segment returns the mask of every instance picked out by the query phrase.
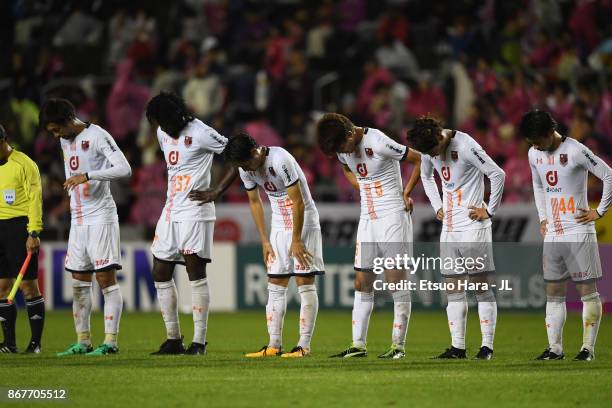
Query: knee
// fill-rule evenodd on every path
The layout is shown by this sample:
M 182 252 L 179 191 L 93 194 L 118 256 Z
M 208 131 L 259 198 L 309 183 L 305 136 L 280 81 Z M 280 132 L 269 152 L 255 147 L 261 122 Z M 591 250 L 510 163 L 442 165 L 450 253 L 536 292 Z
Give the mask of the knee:
M 477 302 L 496 302 L 495 295 L 493 291 L 494 290 L 489 289 L 484 291 L 476 292 L 476 296 Z
M 32 298 L 41 296 L 41 294 L 38 286 L 38 282 L 35 278 L 35 280 L 32 280 L 22 281 L 20 288 L 25 298 L 26 299 L 30 299 Z
M 171 280 L 173 276 L 174 264 L 166 263 L 161 262 L 157 260 L 154 260 L 153 273 L 152 271 L 153 278 L 155 282 L 166 282 Z
M 114 285 L 117 283 L 115 273 L 114 271 L 110 271 L 108 272 L 101 272 L 96 274 L 96 280 L 101 289 L 105 289 L 106 288 Z
M 12 287 L 14 280 L 12 279 L 0 279 L 0 299 L 6 299 L 8 296 Z

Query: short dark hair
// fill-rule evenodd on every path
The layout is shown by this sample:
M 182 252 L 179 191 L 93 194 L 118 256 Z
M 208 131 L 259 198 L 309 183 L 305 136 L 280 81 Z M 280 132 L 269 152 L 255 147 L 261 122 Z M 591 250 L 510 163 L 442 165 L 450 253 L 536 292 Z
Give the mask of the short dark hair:
M 317 123 L 317 138 L 320 149 L 327 155 L 332 155 L 337 152 L 345 141 L 350 132 L 353 130 L 354 125 L 346 116 L 336 113 L 326 113 Z
M 230 138 L 225 148 L 224 153 L 225 160 L 231 163 L 245 162 L 252 158 L 251 153 L 252 149 L 257 148 L 258 144 L 251 136 L 244 132 L 239 132 Z
M 168 133 L 170 137 L 178 138 L 181 132 L 190 122 L 194 120 L 194 117 L 188 109 L 183 99 L 174 93 L 170 92 L 162 92 L 150 100 L 146 108 L 146 117 L 151 124 L 154 121 L 158 123 L 161 128 Z
M 538 139 L 547 136 L 551 131 L 557 129 L 557 123 L 547 111 L 536 109 L 524 113 L 519 126 L 519 131 L 524 138 L 533 139 Z
M 51 98 L 44 103 L 39 115 L 39 126 L 45 130 L 48 124 L 53 123 L 60 125 L 65 125 L 76 118 L 76 111 L 74 105 L 66 99 L 60 98 Z
M 0 141 L 2 140 L 6 140 L 8 136 L 7 135 L 5 128 L 0 124 Z
M 422 116 L 417 118 L 408 133 L 408 139 L 412 148 L 422 153 L 426 154 L 432 151 L 438 144 L 438 135 L 442 132 L 443 128 L 442 122 L 432 116 Z

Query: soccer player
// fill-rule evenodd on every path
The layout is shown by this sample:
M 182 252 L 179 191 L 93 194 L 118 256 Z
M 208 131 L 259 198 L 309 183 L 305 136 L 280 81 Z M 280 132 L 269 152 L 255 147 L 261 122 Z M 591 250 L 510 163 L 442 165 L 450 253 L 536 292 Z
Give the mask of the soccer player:
M 248 195 L 250 208 L 262 242 L 263 258 L 268 270 L 268 302 L 266 306 L 266 316 L 269 335 L 269 343 L 257 352 L 246 354 L 246 357 L 264 357 L 281 355 L 281 357 L 303 357 L 310 354 L 310 345 L 318 310 L 318 300 L 314 276 L 324 274 L 324 265 L 322 255 L 322 240 L 318 213 L 303 172 L 292 155 L 281 147 L 272 147 L 260 146 L 247 134 L 241 133 L 229 140 L 225 153 L 226 161 L 239 168 L 240 176 Z M 287 353 L 282 353 L 282 332 L 287 303 L 287 288 L 290 276 L 295 276 L 301 301 L 300 318 L 300 338 L 296 346 Z M 271 229 L 269 239 L 266 231 L 263 206 L 257 187 L 262 188 L 268 195 L 272 210 Z
M 117 340 L 124 299 L 117 281 L 116 272 L 121 269 L 121 256 L 119 226 L 116 205 L 110 191 L 110 181 L 131 176 L 131 168 L 127 160 L 110 134 L 98 125 L 81 121 L 76 115 L 74 106 L 66 99 L 50 99 L 43 106 L 40 113 L 40 126 L 59 140 L 63 154 L 66 179 L 64 187 L 70 194 L 71 224 L 65 264 L 66 271 L 72 273 L 73 303 L 73 312 L 77 341 L 57 356 L 67 356 L 80 354 L 97 355 L 115 354 L 119 351 Z M 94 350 L 91 338 L 90 319 L 92 304 L 92 279 L 94 273 L 104 297 L 104 342 Z
M 325 154 L 336 155 L 343 167 L 344 174 L 354 187 L 360 191 L 361 211 L 356 241 L 355 270 L 355 293 L 352 317 L 352 345 L 345 350 L 331 357 L 353 358 L 367 356 L 366 340 L 369 321 L 374 305 L 374 267 L 375 257 L 394 258 L 398 255 L 412 256 L 412 224 L 410 214 L 413 202 L 409 196 L 418 181 L 420 172 L 420 154 L 396 142 L 377 129 L 356 126 L 345 116 L 335 113 L 327 113 L 317 122 L 317 134 L 319 146 Z M 394 304 L 394 316 L 391 347 L 379 357 L 399 359 L 405 356 L 405 340 L 411 312 L 411 296 L 408 290 L 399 290 L 392 293 Z M 416 165 L 403 192 L 400 163 L 407 161 Z M 399 282 L 407 278 L 405 270 L 392 269 L 384 271 L 387 282 Z
M 42 229 L 42 191 L 40 175 L 37 165 L 27 155 L 12 148 L 8 142 L 8 136 L 4 128 L 0 124 L 0 296 L 0 320 L 5 341 L 0 344 L 0 353 L 17 353 L 15 327 L 16 329 L 17 308 L 14 303 L 9 304 L 7 298 L 21 267 L 29 251 L 33 254 L 21 284 L 20 288 L 25 298 L 31 331 L 31 340 L 26 349 L 25 353 L 40 353 L 45 314 L 45 304 L 38 285 L 38 251 L 41 243 L 38 236 Z
M 547 304 L 545 320 L 549 346 L 537 359 L 542 360 L 564 360 L 562 333 L 566 318 L 566 301 L 567 281 L 572 278 L 583 304 L 583 345 L 574 360 L 590 361 L 594 359 L 594 348 L 602 314 L 602 305 L 595 282 L 602 276 L 595 226 L 595 221 L 602 218 L 612 203 L 612 168 L 579 141 L 559 134 L 556 130 L 556 123 L 549 113 L 541 110 L 532 110 L 524 115 L 520 124 L 520 132 L 531 146 L 528 154 L 532 175 L 534 195 L 540 222 L 540 230 L 544 238 L 543 261 L 543 276 L 546 283 Z M 590 208 L 587 199 L 587 179 L 589 171 L 603 181 L 602 199 L 597 209 Z
M 494 337 L 497 317 L 497 304 L 489 280 L 495 268 L 493 260 L 491 220 L 501 202 L 505 177 L 505 173 L 486 153 L 478 143 L 467 134 L 456 130 L 444 129 L 438 120 L 425 116 L 417 119 L 408 136 L 416 149 L 422 153 L 421 168 L 421 178 L 426 192 L 438 220 L 443 222 L 441 237 L 440 256 L 443 266 L 445 259 L 469 261 L 475 267 L 466 268 L 440 269 L 447 285 L 447 313 L 452 342 L 450 347 L 436 358 L 446 359 L 466 359 L 465 337 L 468 307 L 466 293 L 459 285 L 460 280 L 464 282 L 467 274 L 470 281 L 479 285 L 476 291 L 482 338 L 481 348 L 474 359 L 488 360 L 492 358 Z M 484 201 L 484 175 L 490 179 L 491 192 L 488 206 Z M 442 200 L 434 177 L 434 168 L 440 177 L 442 186 Z
M 232 168 L 223 177 L 216 189 L 210 189 L 211 169 L 214 154 L 222 154 L 227 143 L 227 139 L 193 116 L 188 110 L 183 100 L 175 94 L 163 92 L 149 101 L 146 111 L 147 119 L 157 131 L 158 141 L 167 163 L 168 179 L 167 200 L 157 225 L 151 250 L 154 257 L 153 276 L 162 315 L 167 330 L 167 339 L 154 354 L 179 354 L 202 355 L 206 353 L 206 337 L 210 295 L 206 272 L 206 264 L 211 262 L 211 258 L 215 213 L 214 201 L 231 183 L 238 176 L 238 171 Z M 192 289 L 192 311 L 194 326 L 194 334 L 192 344 L 186 349 L 183 344 L 178 317 L 177 291 L 173 278 L 176 263 L 185 265 Z

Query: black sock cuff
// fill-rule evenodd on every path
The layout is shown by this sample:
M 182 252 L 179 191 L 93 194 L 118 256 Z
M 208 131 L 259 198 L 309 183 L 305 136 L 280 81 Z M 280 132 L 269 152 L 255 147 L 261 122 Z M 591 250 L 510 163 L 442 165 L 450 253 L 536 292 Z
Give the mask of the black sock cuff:
M 30 299 L 26 299 L 26 306 L 29 307 L 35 306 L 39 304 L 44 304 L 44 299 L 42 296 L 38 296 Z
M 16 308 L 16 304 L 13 302 L 14 303 L 9 303 L 7 299 L 3 299 L 1 300 L 0 301 L 0 308 Z

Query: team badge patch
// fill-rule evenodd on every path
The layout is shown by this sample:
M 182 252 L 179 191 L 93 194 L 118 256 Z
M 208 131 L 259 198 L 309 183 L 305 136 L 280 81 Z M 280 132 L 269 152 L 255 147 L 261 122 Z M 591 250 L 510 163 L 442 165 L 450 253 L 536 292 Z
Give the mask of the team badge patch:
M 270 174 L 274 177 L 276 177 L 276 174 L 273 168 L 274 167 L 269 167 L 268 169 Z
M 373 155 L 373 150 L 370 148 L 365 148 L 365 152 L 368 157 L 372 157 Z
M 451 158 L 453 161 L 457 161 L 458 159 L 458 152 L 456 151 L 451 151 Z
M 192 137 L 190 136 L 185 136 L 184 141 L 184 143 L 186 147 L 190 147 L 192 144 Z
M 88 140 L 84 140 L 83 142 L 82 140 L 81 147 L 83 151 L 87 151 L 89 149 L 89 145 L 90 145 Z
M 567 165 L 568 161 L 568 157 L 567 154 L 560 154 L 560 164 L 563 166 Z
M 4 195 L 3 193 L 4 199 L 4 201 L 9 205 L 13 205 L 16 200 L 16 191 L 13 189 L 6 189 L 8 190 L 4 190 Z

